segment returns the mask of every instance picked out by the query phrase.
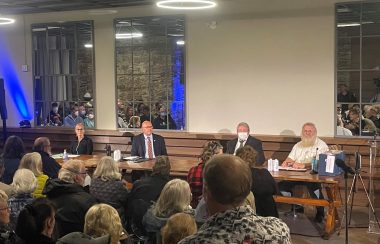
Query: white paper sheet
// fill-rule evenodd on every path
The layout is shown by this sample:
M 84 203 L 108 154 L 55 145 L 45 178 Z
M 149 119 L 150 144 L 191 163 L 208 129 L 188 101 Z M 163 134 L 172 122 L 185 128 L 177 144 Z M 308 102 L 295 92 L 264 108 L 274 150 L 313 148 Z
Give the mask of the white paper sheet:
M 326 161 L 326 172 L 329 173 L 333 173 L 334 171 L 335 159 L 335 155 L 328 155 Z

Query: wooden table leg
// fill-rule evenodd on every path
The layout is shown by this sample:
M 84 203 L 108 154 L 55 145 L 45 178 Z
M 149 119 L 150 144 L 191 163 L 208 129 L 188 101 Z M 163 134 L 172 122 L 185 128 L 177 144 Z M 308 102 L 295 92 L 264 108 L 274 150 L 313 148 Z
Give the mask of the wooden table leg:
M 325 231 L 325 232 L 322 237 L 325 239 L 329 239 L 334 230 L 335 224 L 335 219 L 338 215 L 336 207 L 336 203 L 337 191 L 336 186 L 327 184 L 325 187 L 329 204 L 326 218 Z

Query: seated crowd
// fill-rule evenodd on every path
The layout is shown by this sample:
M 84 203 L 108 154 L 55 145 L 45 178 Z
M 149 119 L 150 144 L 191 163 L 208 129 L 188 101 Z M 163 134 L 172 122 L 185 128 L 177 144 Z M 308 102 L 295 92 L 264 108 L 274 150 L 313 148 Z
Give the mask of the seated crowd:
M 89 176 L 83 161 L 73 159 L 66 161 L 61 165 L 52 157 L 50 141 L 47 137 L 36 138 L 32 153 L 26 153 L 22 140 L 16 136 L 10 136 L 5 143 L 0 159 L 0 172 L 2 179 L 0 186 L 0 243 L 88 243 L 84 240 L 96 243 L 130 243 L 137 242 L 170 244 L 175 243 L 291 243 L 289 227 L 280 219 L 273 196 L 279 193 L 277 185 L 270 173 L 263 167 L 264 159 L 261 141 L 249 135 L 249 125 L 241 122 L 237 127 L 237 138 L 228 144 L 227 154 L 223 154 L 223 146 L 217 141 L 206 142 L 199 157 L 199 164 L 188 171 L 187 181 L 176 179 L 170 180 L 170 163 L 163 138 L 152 133 L 152 123 L 145 121 L 142 125 L 141 141 L 136 139 L 133 144 L 132 153 L 147 158 L 156 158 L 151 172 L 133 182 L 131 189 L 123 178 L 116 162 L 109 156 L 101 158 L 87 187 L 85 181 Z M 310 162 L 304 161 L 315 153 L 321 153 L 327 150 L 326 144 L 317 137 L 315 125 L 307 122 L 302 129 L 300 143 L 296 144 L 283 165 L 301 168 L 310 167 Z M 84 126 L 80 123 L 76 125 L 77 139 L 70 147 L 75 154 L 91 154 L 88 144 L 91 140 L 84 135 Z M 316 198 L 323 198 L 320 185 L 306 185 L 310 191 L 320 190 Z M 291 192 L 293 185 L 282 183 L 279 189 Z M 323 218 L 323 208 L 318 208 L 317 217 Z

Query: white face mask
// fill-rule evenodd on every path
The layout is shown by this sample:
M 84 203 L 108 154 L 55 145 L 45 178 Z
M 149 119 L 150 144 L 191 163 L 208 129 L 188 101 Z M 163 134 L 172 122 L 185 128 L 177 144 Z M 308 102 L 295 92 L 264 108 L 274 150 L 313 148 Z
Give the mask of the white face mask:
M 246 141 L 248 138 L 248 133 L 246 132 L 238 132 L 238 139 L 241 140 Z
M 86 111 L 81 111 L 81 113 L 80 111 L 81 115 L 85 115 L 86 113 Z
M 75 111 L 74 113 L 75 117 L 78 117 L 79 113 L 79 111 Z
M 58 107 L 53 107 L 52 110 L 55 114 L 56 113 L 58 112 Z
M 94 114 L 89 114 L 88 117 L 89 119 L 93 119 L 94 118 Z

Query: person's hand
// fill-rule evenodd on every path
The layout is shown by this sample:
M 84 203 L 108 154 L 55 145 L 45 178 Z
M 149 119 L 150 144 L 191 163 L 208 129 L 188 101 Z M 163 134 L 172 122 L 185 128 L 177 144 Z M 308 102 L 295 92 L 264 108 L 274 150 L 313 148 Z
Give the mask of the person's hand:
M 305 168 L 305 164 L 301 163 L 294 162 L 296 163 L 293 164 L 293 168 L 298 169 L 304 169 Z
M 292 166 L 294 163 L 294 161 L 288 158 L 280 165 L 283 167 L 292 167 Z

